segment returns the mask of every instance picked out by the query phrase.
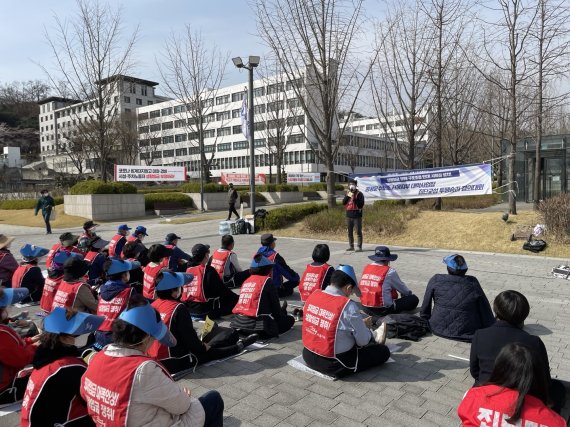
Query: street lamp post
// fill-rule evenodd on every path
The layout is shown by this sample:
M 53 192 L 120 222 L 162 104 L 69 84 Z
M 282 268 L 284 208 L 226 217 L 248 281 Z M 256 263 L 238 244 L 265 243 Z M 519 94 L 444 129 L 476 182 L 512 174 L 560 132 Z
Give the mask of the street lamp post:
M 241 57 L 236 57 L 231 60 L 237 68 L 246 68 L 249 72 L 248 103 L 248 129 L 250 156 L 250 202 L 251 214 L 255 215 L 255 165 L 254 142 L 254 116 L 253 93 L 253 69 L 259 65 L 260 60 L 260 56 L 249 56 L 247 65 L 243 63 Z

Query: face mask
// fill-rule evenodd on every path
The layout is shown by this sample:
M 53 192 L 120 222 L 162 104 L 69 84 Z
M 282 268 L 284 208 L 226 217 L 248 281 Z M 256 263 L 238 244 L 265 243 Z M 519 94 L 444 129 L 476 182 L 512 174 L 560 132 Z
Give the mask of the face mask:
M 178 291 L 174 298 L 177 300 L 179 300 L 181 298 L 182 294 L 182 288 L 178 288 Z
M 352 191 L 356 190 L 356 186 L 352 185 L 351 186 L 350 184 L 349 189 Z

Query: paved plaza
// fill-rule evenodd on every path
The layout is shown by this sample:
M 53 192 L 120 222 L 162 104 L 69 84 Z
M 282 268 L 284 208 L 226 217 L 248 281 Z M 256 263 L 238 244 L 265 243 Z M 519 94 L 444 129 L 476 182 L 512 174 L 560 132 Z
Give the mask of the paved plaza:
M 221 392 L 225 402 L 225 426 L 353 426 L 357 425 L 382 426 L 459 426 L 456 409 L 464 393 L 473 383 L 468 367 L 469 345 L 428 335 L 419 341 L 388 340 L 388 344 L 398 344 L 400 351 L 391 355 L 395 362 L 337 381 L 322 379 L 291 368 L 286 362 L 301 354 L 301 324 L 297 321 L 293 330 L 274 340 L 266 347 L 213 366 L 201 367 L 181 381 L 179 385 L 191 388 L 195 397 L 212 388 Z M 553 378 L 570 380 L 570 311 L 570 281 L 549 277 L 549 271 L 555 266 L 568 261 L 544 257 L 463 252 L 469 266 L 469 273 L 478 278 L 490 301 L 500 292 L 507 289 L 515 289 L 526 295 L 531 303 L 531 313 L 525 327 L 529 332 L 540 336 L 547 346 Z M 400 256 L 393 264 L 402 279 L 422 300 L 426 284 L 433 274 L 446 272 L 441 258 L 450 251 L 413 248 L 390 248 Z M 219 246 L 218 221 L 212 220 L 182 225 L 160 224 L 156 218 L 128 225 L 146 225 L 150 235 L 144 244 L 158 243 L 170 231 L 183 237 L 179 245 L 187 252 L 196 242 L 206 243 L 214 247 Z M 315 240 L 280 238 L 277 233 L 277 249 L 292 267 L 301 274 L 310 257 Z M 345 242 L 329 242 L 332 264 L 352 264 L 359 276 L 375 246 L 383 242 L 367 242 L 365 237 L 364 253 L 347 253 Z M 50 247 L 62 230 L 55 230 L 53 235 L 47 237 L 41 229 L 0 225 L 0 232 L 17 237 L 12 246 L 14 254 L 23 243 L 33 243 Z M 243 268 L 259 246 L 259 235 L 236 235 L 236 249 Z M 0 417 L 0 426 L 18 426 L 20 418 L 15 414 Z M 97 234 L 108 239 L 113 235 L 116 227 L 114 223 L 100 226 Z M 298 300 L 297 292 L 289 301 Z M 80 232 L 77 227 L 69 231 Z

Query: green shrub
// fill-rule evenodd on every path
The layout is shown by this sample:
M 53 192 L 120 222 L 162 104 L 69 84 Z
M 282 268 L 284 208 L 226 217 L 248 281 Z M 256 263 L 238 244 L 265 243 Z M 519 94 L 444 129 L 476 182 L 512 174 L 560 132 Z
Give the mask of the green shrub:
M 179 192 L 171 192 L 169 193 L 148 193 L 144 195 L 145 201 L 145 209 L 150 210 L 154 209 L 154 204 L 158 202 L 165 203 L 176 203 L 180 204 L 185 207 L 192 207 L 192 198 L 186 195 Z
M 500 202 L 500 196 L 496 194 L 491 194 L 489 195 L 459 196 L 455 197 L 446 197 L 442 198 L 442 210 L 467 209 L 481 209 L 490 207 Z M 415 205 L 423 210 L 428 210 L 433 209 L 436 198 L 428 198 L 426 199 L 418 199 Z
M 87 180 L 76 183 L 70 190 L 69 194 L 73 195 L 96 194 L 133 194 L 137 193 L 137 188 L 132 184 L 124 182 L 105 182 L 97 180 Z
M 265 185 L 256 185 L 256 190 L 262 192 L 298 192 L 300 188 L 296 185 L 284 184 L 267 184 Z
M 264 221 L 260 221 L 263 229 L 270 229 L 275 230 L 301 220 L 308 215 L 314 214 L 328 208 L 325 204 L 309 203 L 307 204 L 289 206 L 285 206 L 268 211 L 267 215 Z
M 38 199 L 25 199 L 21 200 L 8 200 L 0 201 L 0 209 L 10 210 L 29 209 L 35 209 Z M 63 196 L 55 196 L 54 199 L 56 205 L 60 205 L 63 204 Z
M 248 190 L 242 190 L 237 192 L 240 196 L 242 203 L 249 203 L 250 196 L 248 195 L 250 194 Z M 259 202 L 267 202 L 267 200 L 263 195 L 256 191 L 255 195 L 255 199 L 256 203 Z
M 313 183 L 306 186 L 309 190 L 316 191 L 327 191 L 327 185 L 328 184 L 320 182 L 322 183 Z M 346 188 L 341 184 L 335 184 L 335 190 L 338 191 L 342 191 Z
M 539 210 L 542 220 L 545 225 L 549 236 L 558 241 L 564 243 L 570 242 L 570 193 L 565 193 L 543 200 L 539 206 Z
M 216 193 L 223 192 L 227 191 L 227 187 L 214 183 L 204 183 L 204 193 Z M 182 193 L 200 193 L 200 183 L 185 183 L 180 188 Z
M 165 188 L 146 187 L 144 188 L 138 188 L 138 193 L 144 194 L 155 193 L 167 193 L 178 192 L 182 192 L 181 188 L 179 187 Z

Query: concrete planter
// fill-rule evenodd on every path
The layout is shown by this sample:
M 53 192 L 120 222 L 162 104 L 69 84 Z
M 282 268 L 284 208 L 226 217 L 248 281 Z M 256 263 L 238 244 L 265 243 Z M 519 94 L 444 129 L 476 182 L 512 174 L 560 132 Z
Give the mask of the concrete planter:
M 145 205 L 144 194 L 94 194 L 90 195 L 64 195 L 64 212 L 69 215 L 79 216 L 93 220 L 122 220 L 132 218 L 145 216 Z
M 303 192 L 260 192 L 260 194 L 264 196 L 269 203 L 284 203 L 303 202 Z
M 337 199 L 340 198 L 342 199 L 344 197 L 345 193 L 344 191 L 336 191 L 335 194 Z M 327 200 L 327 191 L 317 191 L 323 200 Z
M 204 208 L 207 210 L 228 210 L 228 194 L 225 192 L 221 193 L 204 193 Z M 184 193 L 192 198 L 193 202 L 193 207 L 200 209 L 201 207 L 201 200 L 200 193 Z M 239 205 L 235 207 L 239 210 Z

